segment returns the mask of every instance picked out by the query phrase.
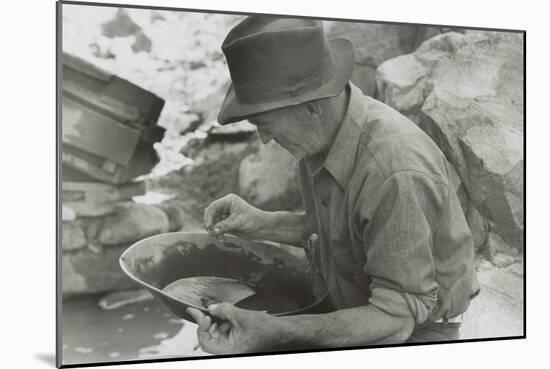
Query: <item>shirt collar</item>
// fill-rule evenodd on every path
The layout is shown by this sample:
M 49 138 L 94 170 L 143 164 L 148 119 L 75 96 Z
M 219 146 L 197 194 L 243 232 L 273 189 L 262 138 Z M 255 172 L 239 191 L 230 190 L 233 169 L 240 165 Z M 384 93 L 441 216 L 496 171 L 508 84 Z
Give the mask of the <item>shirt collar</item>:
M 350 82 L 350 93 L 348 105 L 344 118 L 328 153 L 324 161 L 323 165 L 339 184 L 342 188 L 346 188 L 352 175 L 355 164 L 355 158 L 361 131 L 361 127 L 364 123 L 367 113 L 362 91 L 356 86 Z

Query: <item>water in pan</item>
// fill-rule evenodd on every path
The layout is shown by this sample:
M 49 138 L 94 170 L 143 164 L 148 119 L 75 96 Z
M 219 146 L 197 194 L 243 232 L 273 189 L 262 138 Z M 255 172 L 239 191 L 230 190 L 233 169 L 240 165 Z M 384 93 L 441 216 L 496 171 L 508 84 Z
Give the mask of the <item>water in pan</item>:
M 224 302 L 228 302 L 245 309 L 267 311 L 271 313 L 276 313 L 292 311 L 300 308 L 298 302 L 293 298 L 280 291 L 263 288 L 257 285 L 253 286 L 229 278 L 211 277 L 202 277 L 182 278 L 170 284 L 162 290 L 165 293 L 184 303 L 206 308 L 211 304 L 216 304 Z
M 303 273 L 287 265 L 281 260 L 276 258 L 270 263 L 265 263 L 256 255 L 231 242 L 225 242 L 223 251 L 214 242 L 201 249 L 194 244 L 189 242 L 177 244 L 178 253 L 165 256 L 166 263 L 175 264 L 171 266 L 165 265 L 158 267 L 165 270 L 173 268 L 181 271 L 176 282 L 168 280 L 163 288 L 164 292 L 174 295 L 174 291 L 167 291 L 177 284 L 181 285 L 178 293 L 180 301 L 204 307 L 212 303 L 229 302 L 246 309 L 265 311 L 272 313 L 281 313 L 293 311 L 307 306 L 315 301 L 311 288 Z M 206 293 L 204 281 L 215 288 Z M 234 298 L 226 298 L 232 294 Z M 253 290 L 255 294 L 247 293 Z

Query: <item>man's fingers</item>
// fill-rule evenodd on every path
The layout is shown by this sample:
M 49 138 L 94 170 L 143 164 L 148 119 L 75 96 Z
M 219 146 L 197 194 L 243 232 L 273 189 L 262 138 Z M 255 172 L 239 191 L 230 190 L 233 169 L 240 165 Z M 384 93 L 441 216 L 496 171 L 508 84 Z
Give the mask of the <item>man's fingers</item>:
M 186 310 L 187 313 L 191 315 L 196 323 L 198 324 L 198 322 L 204 315 L 200 310 L 190 307 L 189 306 Z
M 227 322 L 222 322 L 219 326 L 219 328 L 218 328 L 220 332 L 225 334 L 226 333 L 231 329 L 231 325 L 230 323 L 226 321 Z
M 186 310 L 193 318 L 198 325 L 198 330 L 201 331 L 208 331 L 211 325 L 211 318 L 207 315 L 206 315 L 199 310 L 194 308 L 189 307 Z
M 208 332 L 212 338 L 219 338 L 220 336 L 220 332 L 217 323 L 213 323 L 210 328 Z
M 208 333 L 213 333 L 218 327 L 217 323 L 213 323 L 210 327 L 208 331 L 210 332 Z
M 210 229 L 221 219 L 223 215 L 228 216 L 226 215 L 230 213 L 232 200 L 231 199 L 228 195 L 214 201 L 205 209 L 204 214 L 204 224 L 207 229 Z
M 214 234 L 221 234 L 233 231 L 240 231 L 243 226 L 242 217 L 232 214 L 231 215 L 219 222 L 214 225 Z

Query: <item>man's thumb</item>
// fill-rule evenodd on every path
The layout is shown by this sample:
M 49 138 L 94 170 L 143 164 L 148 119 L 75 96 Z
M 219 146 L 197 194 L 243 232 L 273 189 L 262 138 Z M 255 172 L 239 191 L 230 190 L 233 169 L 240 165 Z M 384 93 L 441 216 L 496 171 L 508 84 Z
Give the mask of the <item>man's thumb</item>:
M 227 303 L 223 303 L 219 304 L 213 304 L 208 306 L 209 313 L 213 316 L 230 322 L 233 324 L 235 321 L 235 316 L 238 309 L 231 304 Z

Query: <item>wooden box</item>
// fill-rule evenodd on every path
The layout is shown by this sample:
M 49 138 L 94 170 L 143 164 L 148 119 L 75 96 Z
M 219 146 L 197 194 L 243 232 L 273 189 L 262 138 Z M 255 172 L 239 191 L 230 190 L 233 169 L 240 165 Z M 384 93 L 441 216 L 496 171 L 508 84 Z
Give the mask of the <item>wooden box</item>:
M 164 128 L 155 125 L 164 105 L 164 100 L 132 83 L 97 67 L 77 57 L 64 53 L 62 75 L 62 159 L 64 180 L 88 180 L 93 179 L 115 184 L 127 182 L 137 176 L 148 173 L 159 160 L 152 144 L 161 140 L 164 134 Z

